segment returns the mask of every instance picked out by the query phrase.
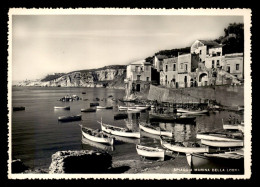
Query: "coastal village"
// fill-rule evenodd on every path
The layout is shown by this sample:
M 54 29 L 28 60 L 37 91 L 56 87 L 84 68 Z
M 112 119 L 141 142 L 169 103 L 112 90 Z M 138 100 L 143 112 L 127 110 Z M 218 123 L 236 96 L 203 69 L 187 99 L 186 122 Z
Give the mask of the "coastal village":
M 160 85 L 169 88 L 178 88 L 199 87 L 219 85 L 242 85 L 244 78 L 243 53 L 235 53 L 223 55 L 222 50 L 223 46 L 215 41 L 207 40 L 197 40 L 190 46 L 190 53 L 183 53 L 179 52 L 177 56 L 155 55 L 152 61 L 148 62 L 145 60 L 136 61 L 127 66 L 127 73 L 125 81 L 126 97 L 131 97 L 132 94 L 142 91 L 151 85 Z

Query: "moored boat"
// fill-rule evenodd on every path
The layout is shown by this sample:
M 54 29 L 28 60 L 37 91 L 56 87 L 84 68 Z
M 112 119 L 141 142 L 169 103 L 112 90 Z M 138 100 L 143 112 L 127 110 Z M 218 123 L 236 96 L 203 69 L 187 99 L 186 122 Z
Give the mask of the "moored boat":
M 118 114 L 114 114 L 114 120 L 127 119 L 128 118 L 128 114 L 124 113 L 116 113 Z
M 90 140 L 95 142 L 108 144 L 113 145 L 114 143 L 114 138 L 111 137 L 103 133 L 98 130 L 95 130 L 90 128 L 84 127 L 81 125 L 79 126 L 81 126 L 82 136 Z
M 230 153 L 204 153 L 199 154 L 195 153 L 190 153 L 186 154 L 187 161 L 190 166 L 192 170 L 192 173 L 196 173 L 227 174 L 243 174 L 244 172 L 244 156 L 240 154 Z
M 99 103 L 90 103 L 90 107 L 100 106 L 99 105 Z
M 201 139 L 201 143 L 208 146 L 217 147 L 226 147 L 230 148 L 231 147 L 242 147 L 244 144 L 243 140 L 237 141 L 218 141 Z
M 113 109 L 113 106 L 96 106 L 96 109 Z
M 132 106 L 118 106 L 118 109 L 119 111 L 131 109 L 136 109 L 136 107 Z
M 66 110 L 70 110 L 70 106 L 54 106 L 54 109 L 61 109 Z
M 13 111 L 20 111 L 25 110 L 25 107 L 21 106 L 17 107 L 13 107 Z
M 242 123 L 238 125 L 238 130 L 239 130 L 244 133 L 244 123 L 243 125 Z
M 85 109 L 81 109 L 81 112 L 96 112 L 96 108 L 87 108 Z
M 133 132 L 133 131 L 126 128 L 123 128 L 110 125 L 106 124 L 101 121 L 100 123 L 99 121 L 97 122 L 101 124 L 101 127 L 102 131 L 107 132 L 107 133 L 119 136 L 134 138 L 140 138 L 140 132 Z
M 64 122 L 75 121 L 80 121 L 82 117 L 81 115 L 75 115 L 73 116 L 62 116 L 58 117 L 58 121 Z
M 139 128 L 146 132 L 157 135 L 159 135 L 171 137 L 173 136 L 173 133 L 169 131 L 166 131 L 160 128 L 161 127 L 156 127 L 158 128 L 151 126 L 153 125 L 143 124 L 145 123 L 140 123 L 139 126 Z
M 179 115 L 179 116 L 171 114 L 164 114 L 154 113 L 150 113 L 149 116 L 150 120 L 153 121 L 169 122 L 184 123 L 189 123 L 194 124 L 196 118 L 195 116 Z
M 180 108 L 178 108 L 177 111 L 177 113 L 183 113 L 196 115 L 196 114 L 200 115 L 201 114 L 207 114 L 210 112 L 207 110 L 187 110 Z
M 136 97 L 135 99 L 118 99 L 119 101 L 124 102 L 135 102 L 136 101 Z
M 162 147 L 164 147 L 175 152 L 182 153 L 202 153 L 209 152 L 209 148 L 207 146 L 203 147 L 191 147 L 193 146 L 186 147 L 180 143 L 172 143 L 167 141 L 162 138 L 160 139 Z
M 222 119 L 223 129 L 228 130 L 239 130 L 239 129 L 238 125 L 240 124 L 229 124 L 224 122 L 224 119 Z
M 156 158 L 158 158 L 163 161 L 165 156 L 165 151 L 166 150 L 152 147 L 149 147 L 141 145 L 137 144 L 139 145 L 136 145 L 136 148 L 138 155 L 145 157 Z
M 218 141 L 241 141 L 241 139 L 236 139 L 231 137 L 227 134 L 223 133 L 206 132 L 204 133 L 197 133 L 196 138 L 199 139 L 209 140 Z

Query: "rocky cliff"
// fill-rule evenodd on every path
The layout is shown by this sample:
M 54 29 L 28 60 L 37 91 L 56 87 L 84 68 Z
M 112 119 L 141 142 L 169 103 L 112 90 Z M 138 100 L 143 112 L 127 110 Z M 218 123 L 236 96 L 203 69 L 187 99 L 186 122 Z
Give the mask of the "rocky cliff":
M 115 65 L 113 66 L 106 66 L 102 68 L 97 69 L 83 70 L 76 71 L 65 74 L 55 74 L 55 76 L 51 76 L 49 75 L 46 77 L 40 80 L 28 81 L 19 82 L 16 86 L 32 86 L 55 87 L 99 87 L 120 88 L 124 89 L 124 79 L 126 76 L 126 66 L 122 65 Z M 59 75 L 61 76 L 56 76 Z

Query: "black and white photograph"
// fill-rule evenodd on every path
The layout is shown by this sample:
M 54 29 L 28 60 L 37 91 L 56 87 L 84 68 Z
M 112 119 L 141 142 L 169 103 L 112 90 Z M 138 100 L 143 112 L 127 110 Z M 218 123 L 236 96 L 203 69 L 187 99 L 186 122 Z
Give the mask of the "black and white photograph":
M 118 9 L 114 8 L 58 9 L 31 9 L 9 8 L 8 46 L 8 87 L 9 129 L 8 146 L 8 179 L 72 179 L 79 178 L 114 179 L 163 179 L 198 178 L 223 178 L 248 179 L 251 175 L 251 142 L 252 114 L 250 53 L 251 49 L 251 9 Z

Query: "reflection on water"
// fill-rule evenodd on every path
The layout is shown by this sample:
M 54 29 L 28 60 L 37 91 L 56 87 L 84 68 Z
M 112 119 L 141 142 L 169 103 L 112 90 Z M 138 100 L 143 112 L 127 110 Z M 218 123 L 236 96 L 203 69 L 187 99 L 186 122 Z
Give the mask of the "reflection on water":
M 18 158 L 22 160 L 24 164 L 32 168 L 48 168 L 51 162 L 51 155 L 58 151 L 64 150 L 97 149 L 110 152 L 113 157 L 120 157 L 131 154 L 136 152 L 135 144 L 139 144 L 155 147 L 160 147 L 159 136 L 153 135 L 139 130 L 139 122 L 149 123 L 149 112 L 133 113 L 128 113 L 128 119 L 114 120 L 114 114 L 118 113 L 118 105 L 133 105 L 133 103 L 122 103 L 116 99 L 124 97 L 124 90 L 120 90 L 99 88 L 45 88 L 29 87 L 25 88 L 21 87 L 13 87 L 12 100 L 13 106 L 25 106 L 25 111 L 12 112 L 12 154 L 13 158 Z M 173 139 L 178 142 L 189 141 L 196 142 L 196 133 L 203 131 L 223 130 L 221 118 L 227 119 L 231 113 L 231 115 L 243 120 L 243 115 L 225 111 L 221 111 L 218 113 L 212 113 L 208 116 L 197 116 L 196 120 L 196 124 L 188 124 L 166 123 L 157 122 L 151 124 L 173 133 Z M 103 122 L 115 126 L 122 127 L 141 132 L 141 139 L 135 139 L 115 136 L 116 141 L 114 147 L 86 140 L 82 142 L 81 128 L 77 125 L 80 123 L 84 126 L 94 129 L 101 129 L 100 124 L 96 122 L 101 120 L 102 117 Z M 101 110 L 91 113 L 81 113 L 81 108 L 88 108 L 92 102 L 98 102 L 102 106 L 113 106 L 113 110 Z M 82 120 L 78 121 L 59 124 L 57 118 L 61 116 L 75 115 L 82 114 Z M 75 94 L 82 98 L 82 100 L 70 102 L 60 102 L 58 99 L 68 94 L 71 95 Z M 54 106 L 70 106 L 70 110 L 54 110 Z M 101 101 L 95 101 L 97 97 Z M 82 95 L 83 90 L 86 94 Z

